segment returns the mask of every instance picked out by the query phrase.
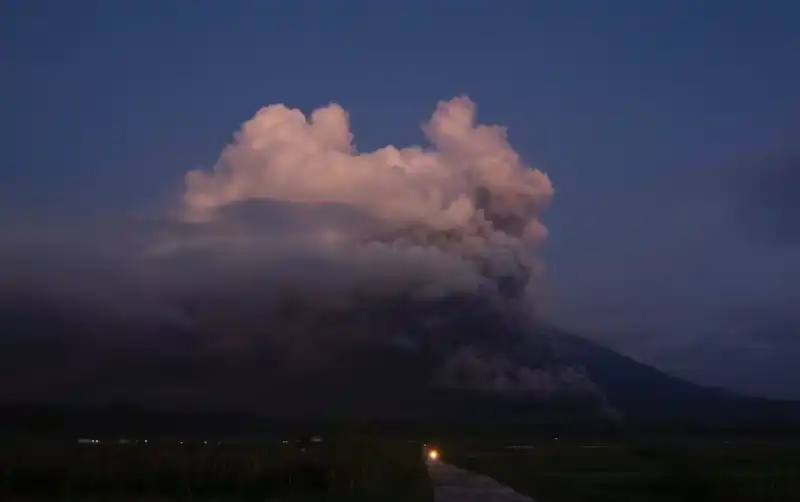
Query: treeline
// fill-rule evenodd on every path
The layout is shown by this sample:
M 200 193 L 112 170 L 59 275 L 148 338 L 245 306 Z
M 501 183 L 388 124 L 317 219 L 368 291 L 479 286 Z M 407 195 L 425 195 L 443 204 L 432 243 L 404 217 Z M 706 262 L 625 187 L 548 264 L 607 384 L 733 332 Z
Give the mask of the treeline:
M 36 437 L 57 439 L 94 438 L 164 438 L 238 440 L 294 438 L 311 435 L 327 435 L 360 431 L 400 440 L 433 440 L 444 437 L 465 437 L 516 440 L 520 438 L 545 439 L 554 437 L 617 440 L 655 436 L 679 436 L 718 437 L 730 436 L 765 437 L 800 437 L 800 421 L 784 420 L 679 421 L 579 420 L 545 416 L 534 419 L 512 421 L 487 419 L 471 420 L 468 416 L 437 420 L 381 420 L 333 418 L 283 417 L 279 418 L 219 413 L 199 413 L 149 410 L 123 405 L 84 408 L 36 405 L 0 405 L 0 434 L 8 438 Z

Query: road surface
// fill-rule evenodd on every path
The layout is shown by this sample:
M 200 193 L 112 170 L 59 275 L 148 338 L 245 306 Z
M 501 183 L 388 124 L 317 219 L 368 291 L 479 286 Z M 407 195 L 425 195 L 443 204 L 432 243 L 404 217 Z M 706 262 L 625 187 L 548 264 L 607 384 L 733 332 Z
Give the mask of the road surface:
M 438 461 L 427 461 L 428 471 L 434 487 L 435 502 L 535 502 L 532 498 L 519 494 L 512 489 L 499 483 L 491 478 L 458 468 L 449 464 Z

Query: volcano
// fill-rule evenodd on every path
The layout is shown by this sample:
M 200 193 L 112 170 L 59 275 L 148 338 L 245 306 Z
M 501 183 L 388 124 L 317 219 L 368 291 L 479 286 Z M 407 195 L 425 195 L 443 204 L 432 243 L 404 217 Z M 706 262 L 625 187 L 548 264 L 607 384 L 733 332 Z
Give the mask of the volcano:
M 660 420 L 794 420 L 800 416 L 797 403 L 740 396 L 725 390 L 698 386 L 618 354 L 584 338 L 543 323 L 533 323 L 467 295 L 420 304 L 408 298 L 362 299 L 358 309 L 309 313 L 301 303 L 279 305 L 274 313 L 264 312 L 264 330 L 292 329 L 317 330 L 317 336 L 302 338 L 304 345 L 324 337 L 329 344 L 316 343 L 313 351 L 304 352 L 288 332 L 255 340 L 226 335 L 236 343 L 221 345 L 209 340 L 212 323 L 187 326 L 122 323 L 89 318 L 43 304 L 6 305 L 0 317 L 0 397 L 4 406 L 26 403 L 73 406 L 93 406 L 120 403 L 149 409 L 249 414 L 283 419 L 337 417 L 348 418 L 547 421 Z

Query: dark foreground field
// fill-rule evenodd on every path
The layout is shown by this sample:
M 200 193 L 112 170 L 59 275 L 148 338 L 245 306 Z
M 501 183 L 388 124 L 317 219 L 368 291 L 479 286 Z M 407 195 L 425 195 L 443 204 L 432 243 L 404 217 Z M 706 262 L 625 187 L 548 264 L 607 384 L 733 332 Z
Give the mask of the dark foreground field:
M 612 444 L 567 441 L 563 439 L 524 444 L 451 446 L 444 459 L 463 468 L 486 474 L 515 489 L 545 502 L 575 502 L 624 501 L 671 502 L 706 501 L 735 502 L 800 501 L 800 444 L 797 440 L 786 442 L 777 439 L 763 440 L 725 440 L 679 439 L 672 441 L 646 441 Z
M 323 442 L 298 444 L 295 440 L 225 444 L 194 442 L 157 442 L 126 444 L 106 442 L 97 444 L 10 442 L 0 445 L 0 500 L 113 500 L 146 501 L 199 500 L 353 501 L 424 502 L 432 500 L 432 490 L 422 460 L 420 446 L 399 441 L 349 437 L 345 439 L 324 438 Z

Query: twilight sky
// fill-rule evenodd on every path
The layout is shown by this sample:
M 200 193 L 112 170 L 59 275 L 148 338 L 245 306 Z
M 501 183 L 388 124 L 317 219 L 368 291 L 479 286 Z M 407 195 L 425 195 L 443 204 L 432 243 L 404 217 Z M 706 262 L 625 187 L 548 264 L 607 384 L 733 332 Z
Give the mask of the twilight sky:
M 189 0 L 122 2 L 95 0 L 4 0 L 0 8 L 0 211 L 17 216 L 37 211 L 93 215 L 124 211 L 157 211 L 179 192 L 186 171 L 211 168 L 234 132 L 262 106 L 279 103 L 308 112 L 334 101 L 348 111 L 357 148 L 366 151 L 390 144 L 405 146 L 425 141 L 419 126 L 439 101 L 465 94 L 477 103 L 480 122 L 508 126 L 509 141 L 527 163 L 544 171 L 552 181 L 556 196 L 543 218 L 551 234 L 543 249 L 548 270 L 547 317 L 638 358 L 702 382 L 728 385 L 755 393 L 800 396 L 800 369 L 793 369 L 800 354 L 800 224 L 800 151 L 800 34 L 796 28 L 800 5 L 789 0 L 669 1 L 443 1 L 309 0 L 288 2 Z

